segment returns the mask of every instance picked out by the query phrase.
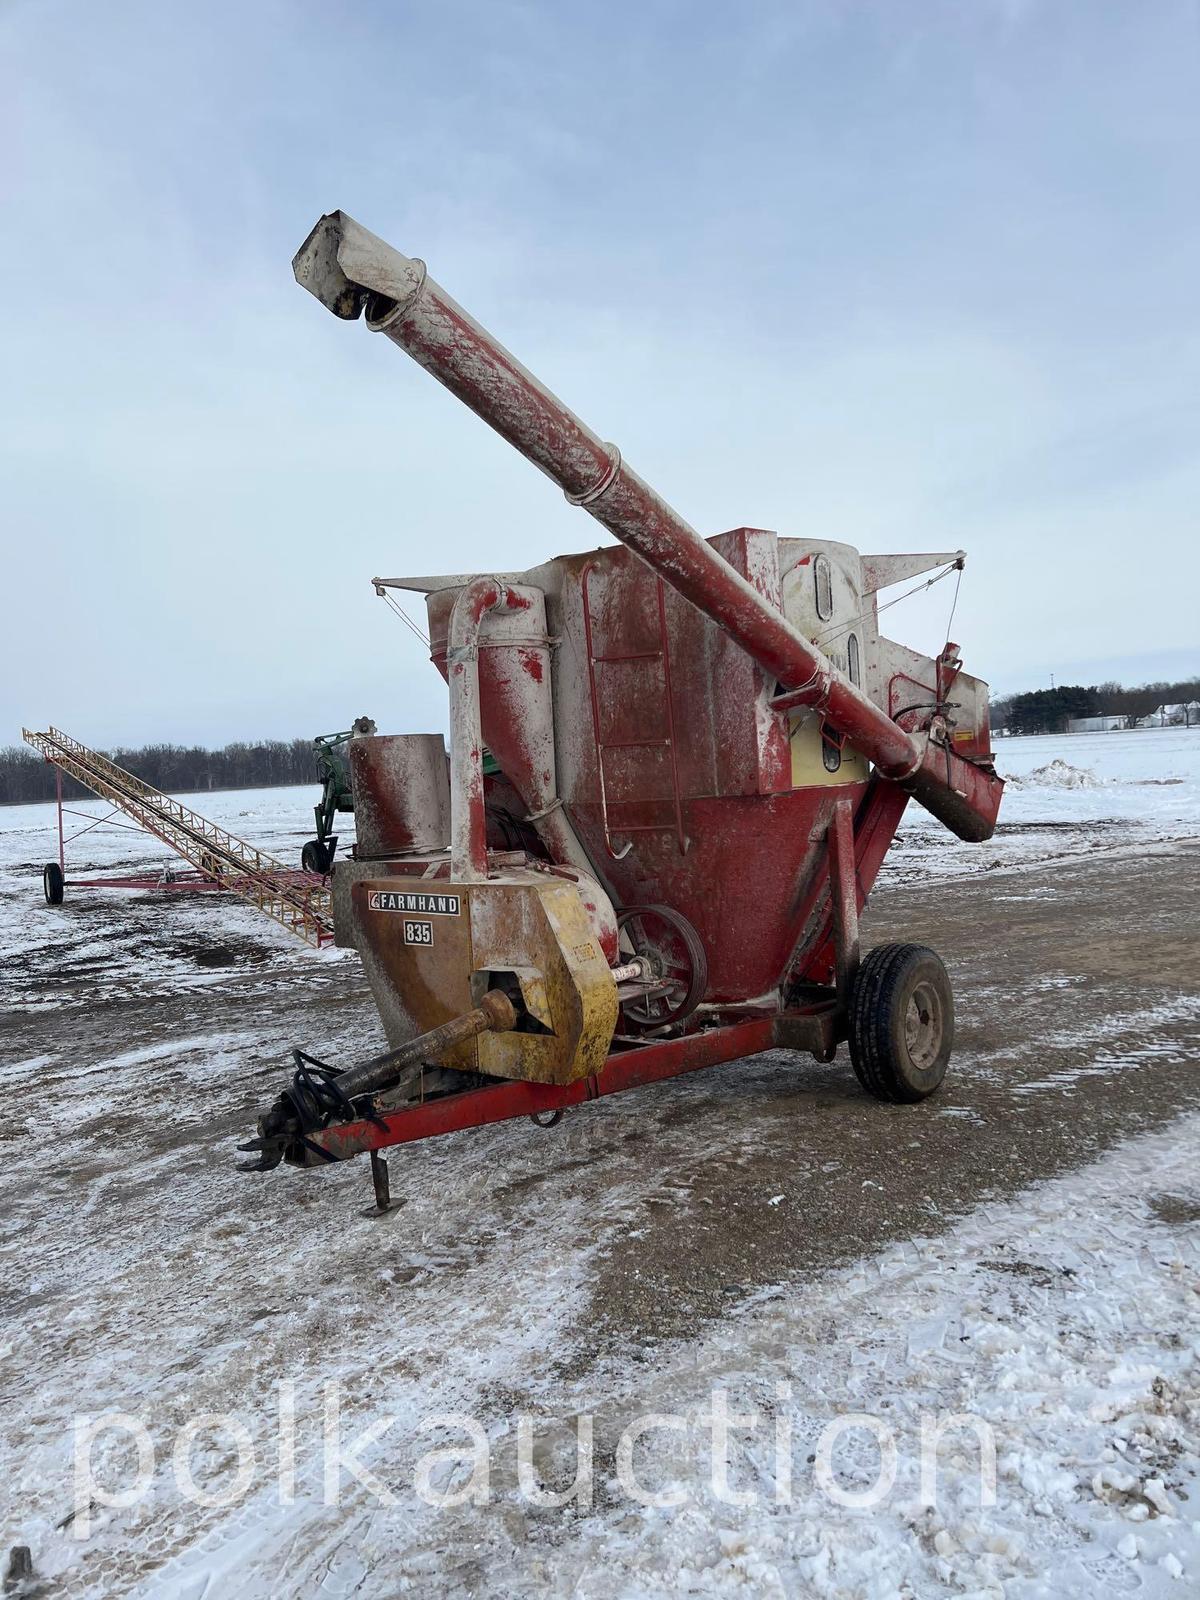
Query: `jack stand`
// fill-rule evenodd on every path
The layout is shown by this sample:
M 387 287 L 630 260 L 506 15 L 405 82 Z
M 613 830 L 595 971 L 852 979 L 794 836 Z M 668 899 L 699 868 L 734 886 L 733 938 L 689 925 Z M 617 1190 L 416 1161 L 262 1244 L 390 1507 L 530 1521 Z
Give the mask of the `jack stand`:
M 405 1203 L 401 1200 L 391 1200 L 387 1162 L 373 1149 L 370 1153 L 371 1173 L 376 1205 L 364 1209 L 363 1216 L 374 1219 L 382 1218 L 392 1210 L 399 1208 Z

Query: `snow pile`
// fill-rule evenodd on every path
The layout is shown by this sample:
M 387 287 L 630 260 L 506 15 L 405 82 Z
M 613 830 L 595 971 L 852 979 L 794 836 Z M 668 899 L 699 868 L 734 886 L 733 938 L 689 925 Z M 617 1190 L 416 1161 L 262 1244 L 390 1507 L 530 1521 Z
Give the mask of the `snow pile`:
M 1078 789 L 1096 788 L 1101 786 L 1101 781 L 1093 770 L 1074 766 L 1058 757 L 1024 775 L 1006 775 L 1005 782 L 1018 788 L 1027 787 Z

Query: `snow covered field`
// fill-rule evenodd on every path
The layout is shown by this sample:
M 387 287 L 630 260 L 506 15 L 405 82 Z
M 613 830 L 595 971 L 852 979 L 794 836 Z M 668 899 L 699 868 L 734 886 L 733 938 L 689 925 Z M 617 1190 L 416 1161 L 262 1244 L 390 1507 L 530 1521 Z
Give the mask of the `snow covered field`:
M 916 805 L 910 805 L 880 877 L 880 884 L 1035 865 L 1054 859 L 1200 836 L 1200 728 L 997 740 L 996 767 L 1009 780 L 995 837 L 982 847 L 960 843 Z M 57 854 L 53 805 L 0 808 L 0 958 L 34 957 L 45 929 L 41 920 L 22 916 L 22 902 L 39 895 L 41 866 Z M 303 787 L 183 796 L 184 801 L 237 835 L 297 866 L 303 842 L 311 836 L 315 787 Z M 144 834 L 96 828 L 68 847 L 68 872 L 135 871 L 176 859 L 166 848 Z M 209 982 L 189 958 L 174 960 L 171 949 L 140 944 L 127 968 L 119 948 L 106 949 L 105 981 L 152 987 L 157 980 Z M 225 902 L 219 920 L 234 933 L 291 951 L 291 936 Z M 212 908 L 185 897 L 177 918 L 184 941 L 211 927 Z M 109 809 L 99 800 L 72 803 L 81 816 L 68 819 L 68 828 L 80 828 Z M 130 897 L 114 890 L 96 897 L 119 923 Z M 338 817 L 340 849 L 353 843 L 353 817 Z
M 73 1006 L 217 986 L 228 980 L 230 970 L 251 967 L 268 990 L 311 956 L 312 981 L 319 983 L 321 968 L 344 958 L 341 951 L 305 951 L 291 934 L 235 899 L 222 897 L 219 907 L 205 894 L 179 894 L 164 905 L 163 897 L 116 890 L 73 889 L 71 875 L 116 875 L 152 871 L 180 859 L 147 833 L 104 826 L 88 830 L 89 823 L 108 814 L 112 808 L 100 800 L 78 800 L 66 818 L 67 848 L 67 890 L 64 906 L 52 916 L 30 915 L 41 896 L 41 868 L 57 857 L 56 813 L 53 804 L 0 808 L 0 958 L 6 978 L 6 1005 Z M 312 786 L 180 796 L 185 804 L 288 865 L 299 867 L 301 847 L 313 834 L 313 804 L 320 790 Z M 339 850 L 349 848 L 354 838 L 354 818 L 338 817 Z
M 881 884 L 922 878 L 931 873 L 950 876 L 1014 866 L 1021 867 L 1097 851 L 1190 837 L 1200 834 L 1200 728 L 996 739 L 995 766 L 1008 783 L 995 836 L 982 847 L 959 842 L 917 806 L 910 805 L 879 879 Z
M 285 865 L 298 867 L 303 843 L 314 836 L 313 808 L 320 791 L 316 784 L 292 787 L 193 793 L 177 796 L 183 803 L 243 839 L 279 858 Z M 176 854 L 144 832 L 104 826 L 90 829 L 88 824 L 108 815 L 113 807 L 98 799 L 87 798 L 65 802 L 70 811 L 64 822 L 68 841 L 75 832 L 82 836 L 67 847 L 67 872 L 119 874 L 180 862 Z M 54 803 L 0 807 L 0 871 L 11 881 L 57 858 L 56 813 Z M 339 850 L 348 849 L 354 840 L 354 816 L 338 815 Z
M 252 1177 L 234 1171 L 234 1145 L 281 1083 L 292 1044 L 348 1059 L 379 1046 L 378 1024 L 353 956 L 309 950 L 249 910 L 215 897 L 69 893 L 57 910 L 41 903 L 40 865 L 54 854 L 50 807 L 0 809 L 0 1089 L 0 1228 L 7 1289 L 0 1349 L 2 1546 L 29 1545 L 45 1595 L 178 1597 L 567 1595 L 603 1600 L 685 1593 L 885 1600 L 1135 1595 L 1164 1600 L 1200 1592 L 1200 1084 L 1200 970 L 1188 972 L 1194 890 L 1200 834 L 1200 731 L 1000 742 L 999 769 L 1014 776 L 992 844 L 962 847 L 912 812 L 871 914 L 877 927 L 893 901 L 944 926 L 953 909 L 903 880 L 957 875 L 963 907 L 948 934 L 963 992 L 961 1043 L 946 1091 L 924 1108 L 881 1108 L 857 1093 L 844 1058 L 824 1069 L 764 1057 L 586 1108 L 551 1134 L 511 1124 L 412 1147 L 393 1157 L 393 1187 L 406 1204 L 382 1223 L 365 1220 L 366 1167 Z M 311 830 L 312 789 L 193 797 L 197 809 L 293 863 Z M 83 870 L 139 867 L 166 854 L 141 836 L 93 831 L 68 858 Z M 1138 972 L 1118 940 L 1134 903 L 1148 959 Z M 591 1484 L 569 1493 L 589 1425 Z M 1011 974 L 1037 964 L 1024 993 Z

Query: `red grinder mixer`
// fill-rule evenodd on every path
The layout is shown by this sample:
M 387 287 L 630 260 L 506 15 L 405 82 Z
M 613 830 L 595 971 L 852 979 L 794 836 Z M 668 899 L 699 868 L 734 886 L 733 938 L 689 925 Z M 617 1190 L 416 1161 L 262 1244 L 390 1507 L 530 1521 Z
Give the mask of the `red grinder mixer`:
M 360 951 L 392 1049 L 341 1072 L 298 1053 L 294 1082 L 259 1122 L 259 1165 L 315 1165 L 371 1151 L 380 1206 L 387 1204 L 381 1147 L 526 1113 L 545 1121 L 590 1098 L 778 1046 L 829 1059 L 844 1038 L 863 1086 L 886 1100 L 921 1100 L 941 1083 L 953 1041 L 953 1005 L 945 970 L 934 952 L 913 944 L 880 946 L 860 961 L 857 918 L 910 796 L 966 841 L 992 835 L 1003 787 L 991 761 L 986 684 L 963 672 L 956 645 L 929 659 L 880 634 L 876 593 L 887 585 L 962 566 L 962 553 L 863 556 L 848 546 L 742 527 L 705 540 L 442 289 L 425 270 L 338 211 L 320 219 L 293 262 L 297 281 L 340 318 L 359 319 L 400 346 L 621 542 L 516 573 L 375 580 L 426 594 L 433 662 L 449 684 L 449 753 L 439 735 L 366 735 L 349 745 L 358 842 L 332 875 L 337 940 Z

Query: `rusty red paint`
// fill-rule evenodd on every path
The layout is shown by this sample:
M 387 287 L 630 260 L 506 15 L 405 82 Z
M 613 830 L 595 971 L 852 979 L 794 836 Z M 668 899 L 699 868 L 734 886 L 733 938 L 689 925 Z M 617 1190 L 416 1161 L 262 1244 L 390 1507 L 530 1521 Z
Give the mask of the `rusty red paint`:
M 362 736 L 351 740 L 348 753 L 356 818 L 356 857 L 380 859 L 416 850 L 427 851 L 446 847 L 449 839 L 449 789 L 444 738 L 440 735 L 407 735 Z
M 851 985 L 859 963 L 858 900 L 856 857 L 852 804 L 847 796 L 836 801 L 829 829 L 827 853 L 836 967 L 836 991 L 843 1000 L 848 1000 Z
M 378 1121 L 340 1124 L 308 1136 L 335 1161 L 371 1150 L 552 1110 L 569 1108 L 597 1098 L 761 1052 L 775 1045 L 777 1017 L 762 1017 L 635 1049 L 610 1057 L 601 1073 L 563 1087 L 515 1081 L 436 1099 L 394 1112 L 383 1112 Z
M 857 911 L 862 911 L 907 804 L 908 796 L 895 785 L 874 778 L 859 803 L 854 820 L 854 850 Z M 790 970 L 791 981 L 830 983 L 834 977 L 835 959 L 831 903 L 827 876 L 818 876 L 811 886 L 801 917 L 804 936 Z
M 819 712 L 890 780 L 913 780 L 912 793 L 948 826 L 965 837 L 986 837 L 994 825 L 999 790 L 962 771 L 968 764 L 949 750 L 939 764 L 930 761 L 921 741 L 902 729 L 847 678 L 761 593 L 714 550 L 671 507 L 621 461 L 619 452 L 603 443 L 426 275 L 404 304 L 380 303 L 370 320 L 555 482 L 652 568 L 658 576 L 724 629 L 768 674 Z M 391 252 L 397 263 L 415 272 L 405 256 Z
M 518 653 L 518 658 L 523 668 L 532 679 L 538 684 L 542 683 L 544 677 L 542 660 L 538 653 L 527 648 L 519 648 Z
M 464 673 L 476 685 L 474 721 L 452 724 L 452 747 L 474 750 L 482 734 L 550 859 L 593 870 L 616 905 L 664 903 L 695 926 L 708 955 L 710 1006 L 771 1005 L 797 981 L 829 983 L 839 947 L 845 989 L 857 917 L 911 794 L 964 839 L 989 836 L 1003 787 L 990 767 L 985 714 L 973 710 L 972 741 L 960 744 L 941 711 L 950 683 L 962 699 L 961 663 L 949 647 L 936 664 L 880 637 L 870 577 L 886 576 L 887 558 L 832 557 L 845 592 L 836 620 L 856 629 L 854 655 L 828 636 L 835 605 L 814 596 L 812 617 L 798 596 L 814 593 L 813 563 L 844 547 L 780 539 L 765 529 L 739 528 L 706 541 L 442 290 L 420 267 L 375 241 L 399 302 L 377 299 L 368 306 L 368 322 L 405 350 L 617 537 L 620 546 L 554 560 L 520 578 L 481 578 L 428 594 L 431 656 L 452 683 Z M 914 683 L 924 704 L 917 715 L 869 697 L 887 678 Z M 483 808 L 473 771 L 457 780 L 460 807 Z M 471 870 L 486 871 L 486 829 L 471 827 Z M 534 610 L 520 629 L 506 613 L 520 601 Z M 541 638 L 549 605 L 557 653 Z M 469 672 L 462 660 L 464 641 L 473 644 Z
M 451 698 L 451 840 L 453 875 L 460 880 L 487 877 L 487 833 L 482 766 L 482 741 L 480 724 L 479 641 L 483 618 L 491 611 L 528 610 L 530 599 L 499 580 L 481 576 L 457 593 L 448 621 L 447 657 L 454 665 Z
M 593 672 L 557 675 L 559 787 L 578 835 L 593 861 L 604 861 L 605 887 L 620 905 L 665 900 L 696 926 L 709 956 L 709 1001 L 723 1004 L 769 993 L 790 977 L 826 982 L 833 976 L 824 841 L 835 797 L 848 792 L 855 808 L 860 902 L 869 893 L 908 796 L 895 784 L 875 784 L 863 819 L 868 784 L 792 789 L 786 717 L 771 713 L 757 721 L 755 709 L 773 682 L 731 639 L 700 613 L 667 590 L 660 620 L 658 581 L 628 551 L 618 546 L 570 561 L 571 574 L 560 595 L 563 660 L 598 660 Z M 529 810 L 540 809 L 527 783 L 529 726 L 500 667 L 505 651 L 491 647 L 479 653 L 483 732 L 509 778 L 518 778 Z M 597 745 L 649 737 L 660 741 L 661 751 L 627 751 L 628 782 L 610 762 L 607 813 L 618 851 L 633 838 L 631 853 L 616 859 L 607 852 Z M 761 530 L 737 530 L 714 541 L 727 557 L 749 573 L 754 540 L 775 541 Z M 430 596 L 430 630 L 434 661 L 445 663 L 448 615 L 454 591 Z M 666 686 L 657 659 L 664 620 L 671 648 L 673 728 L 667 721 Z M 676 781 L 687 851 L 679 850 L 675 798 Z M 583 604 L 589 574 L 594 603 Z M 620 823 L 648 831 L 623 834 Z

